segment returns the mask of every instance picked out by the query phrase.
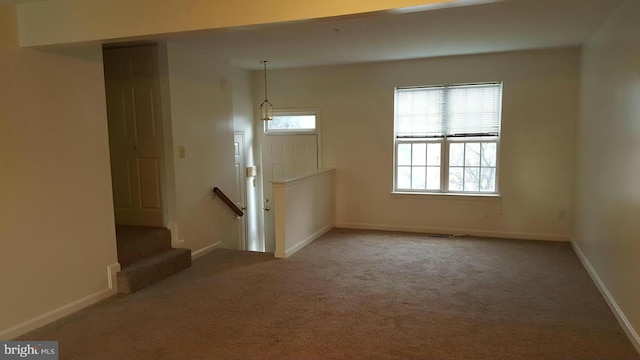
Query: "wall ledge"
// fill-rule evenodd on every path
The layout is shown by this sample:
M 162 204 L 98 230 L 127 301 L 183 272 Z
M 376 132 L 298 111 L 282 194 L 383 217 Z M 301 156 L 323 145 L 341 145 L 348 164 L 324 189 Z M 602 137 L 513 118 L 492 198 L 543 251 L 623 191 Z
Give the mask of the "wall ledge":
M 315 172 L 305 174 L 287 179 L 271 181 L 274 186 L 284 186 L 286 187 L 294 185 L 298 183 L 311 180 L 325 176 L 327 176 L 336 171 L 334 170 L 336 169 L 331 168 L 327 169 L 321 169 Z
M 301 242 L 287 249 L 286 248 L 284 252 L 280 251 L 276 251 L 273 257 L 282 259 L 287 258 L 306 246 L 323 235 L 335 227 L 333 224 L 329 224 L 315 233 L 311 235 Z
M 275 249 L 274 258 L 287 258 L 307 245 L 334 227 L 335 219 L 335 169 L 325 169 L 288 179 L 273 182 Z

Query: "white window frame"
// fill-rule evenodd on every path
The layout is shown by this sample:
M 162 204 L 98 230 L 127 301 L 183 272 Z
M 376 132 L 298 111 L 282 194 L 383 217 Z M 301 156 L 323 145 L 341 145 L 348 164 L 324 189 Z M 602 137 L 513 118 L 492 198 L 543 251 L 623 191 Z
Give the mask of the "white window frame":
M 302 116 L 311 115 L 315 116 L 315 129 L 269 129 L 268 127 L 269 121 L 264 121 L 263 128 L 263 133 L 266 135 L 282 135 L 305 134 L 319 134 L 320 126 L 320 115 L 319 110 L 315 109 L 274 109 L 273 113 L 274 117 L 279 116 Z
M 440 189 L 442 189 L 443 173 L 442 160 L 444 145 L 442 139 L 418 139 L 414 138 L 408 139 L 404 139 L 398 140 L 396 137 L 394 148 L 394 193 L 441 193 L 441 190 L 425 189 L 398 189 L 397 180 L 397 171 L 399 166 L 407 166 L 405 165 L 398 165 L 398 146 L 401 144 L 422 144 L 437 143 L 441 145 L 440 180 L 441 184 Z M 425 167 L 429 167 L 426 164 Z
M 444 138 L 445 145 L 444 147 L 445 156 L 444 161 L 446 161 L 447 166 L 447 170 L 451 169 L 451 165 L 449 161 L 450 147 L 452 143 L 496 143 L 496 155 L 495 176 L 495 189 L 493 192 L 483 191 L 469 191 L 459 190 L 457 191 L 449 189 L 449 171 L 448 171 L 444 171 L 443 177 L 441 178 L 447 193 L 463 195 L 472 194 L 479 195 L 495 195 L 499 194 L 499 160 L 500 138 L 499 136 L 495 138 L 481 137 L 455 138 Z M 480 164 L 479 169 L 483 168 L 482 164 Z M 462 167 L 467 169 L 467 166 Z
M 394 91 L 394 131 L 393 135 L 394 139 L 393 156 L 393 188 L 392 193 L 397 194 L 453 195 L 468 196 L 500 196 L 499 179 L 501 130 L 497 137 L 449 137 L 445 136 L 441 138 L 399 138 L 396 136 L 397 120 L 397 113 L 395 97 L 398 87 Z M 484 191 L 463 191 L 449 190 L 449 173 L 450 165 L 449 161 L 450 147 L 451 143 L 496 143 L 495 188 L 493 192 Z M 397 178 L 398 180 L 398 145 L 409 143 L 441 143 L 440 180 L 440 190 L 404 189 L 398 189 Z M 421 88 L 438 87 L 442 87 L 442 85 L 436 85 L 432 86 L 420 86 Z M 500 82 L 491 82 L 486 84 L 503 84 Z M 446 85 L 447 86 L 467 85 L 465 84 Z M 500 123 L 502 123 L 502 114 L 500 114 Z M 499 107 L 502 108 L 502 103 Z

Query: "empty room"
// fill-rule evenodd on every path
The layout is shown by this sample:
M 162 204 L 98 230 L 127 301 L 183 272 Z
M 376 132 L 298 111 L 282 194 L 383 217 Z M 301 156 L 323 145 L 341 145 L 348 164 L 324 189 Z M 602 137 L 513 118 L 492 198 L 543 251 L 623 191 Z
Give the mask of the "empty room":
M 438 0 L 330 1 L 314 4 L 292 0 L 155 2 L 150 0 L 0 0 L 0 281 L 0 358 L 48 357 L 74 359 L 640 359 L 640 162 L 640 0 Z

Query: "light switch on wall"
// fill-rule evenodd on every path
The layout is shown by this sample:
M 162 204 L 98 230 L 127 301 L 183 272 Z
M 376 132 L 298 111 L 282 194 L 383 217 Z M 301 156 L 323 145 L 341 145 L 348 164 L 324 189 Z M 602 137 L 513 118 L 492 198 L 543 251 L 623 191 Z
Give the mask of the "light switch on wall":
M 179 146 L 178 148 L 179 158 L 185 158 L 186 156 L 186 150 L 184 146 Z

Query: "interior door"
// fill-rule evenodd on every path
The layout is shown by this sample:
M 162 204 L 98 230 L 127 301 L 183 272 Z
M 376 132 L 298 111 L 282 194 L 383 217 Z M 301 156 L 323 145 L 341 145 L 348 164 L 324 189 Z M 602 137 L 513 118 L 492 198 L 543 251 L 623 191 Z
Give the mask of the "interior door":
M 238 194 L 238 198 L 235 202 L 238 207 L 244 212 L 244 216 L 241 217 L 238 222 L 240 237 L 239 250 L 248 250 L 247 239 L 247 219 L 248 215 L 247 212 L 246 189 L 246 179 L 244 155 L 244 133 L 234 133 L 234 150 L 236 181 L 236 194 Z
M 318 157 L 317 134 L 300 134 L 298 135 L 264 135 L 262 143 L 262 155 L 264 211 L 265 251 L 270 252 L 275 251 L 275 238 L 273 209 L 272 198 L 272 181 L 284 179 L 311 172 L 317 171 L 318 167 Z
M 162 148 L 162 132 L 157 53 L 156 45 L 124 48 L 105 49 L 104 54 L 105 80 L 113 195 L 116 224 L 163 227 L 161 160 Z

